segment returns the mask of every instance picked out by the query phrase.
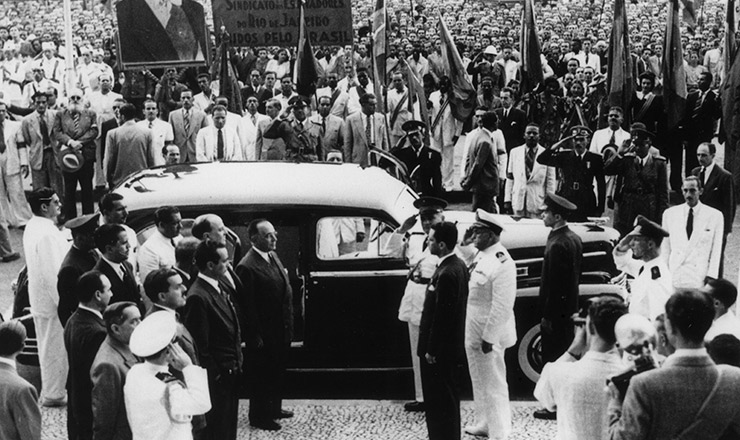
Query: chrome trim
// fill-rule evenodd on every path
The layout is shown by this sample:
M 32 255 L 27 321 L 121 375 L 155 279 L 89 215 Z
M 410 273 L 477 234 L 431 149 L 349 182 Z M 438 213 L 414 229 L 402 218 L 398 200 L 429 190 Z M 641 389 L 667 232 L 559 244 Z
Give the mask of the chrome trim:
M 286 371 L 294 373 L 331 373 L 354 372 L 388 372 L 411 371 L 413 367 L 398 366 L 400 367 L 378 367 L 374 368 L 370 367 L 358 368 L 286 368 Z
M 579 284 L 579 296 L 596 295 L 605 293 L 608 294 L 621 295 L 622 290 L 620 286 L 612 284 L 599 283 L 601 284 Z M 521 288 L 517 289 L 517 298 L 539 297 L 540 286 L 529 287 Z
M 408 274 L 408 269 L 393 269 L 389 270 L 375 270 L 353 271 L 310 271 L 310 278 L 352 278 L 367 277 L 390 276 L 406 277 Z
M 544 257 L 542 257 L 525 259 L 515 260 L 516 265 L 524 264 L 528 264 L 543 261 Z M 602 251 L 596 251 L 592 252 L 584 253 L 583 257 L 606 256 L 608 252 Z

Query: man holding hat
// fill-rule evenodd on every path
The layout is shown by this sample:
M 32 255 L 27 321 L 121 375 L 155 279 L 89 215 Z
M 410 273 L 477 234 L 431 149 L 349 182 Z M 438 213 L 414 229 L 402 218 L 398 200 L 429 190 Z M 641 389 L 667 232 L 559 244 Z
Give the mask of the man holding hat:
M 613 251 L 616 268 L 635 278 L 630 283 L 629 294 L 627 300 L 629 304 L 629 312 L 639 314 L 653 320 L 659 315 L 665 312 L 664 305 L 673 292 L 672 276 L 667 265 L 661 255 L 661 246 L 663 239 L 669 236 L 669 232 L 664 229 L 658 224 L 641 215 L 636 218 L 634 229 L 622 238 Z
M 604 172 L 608 175 L 618 175 L 621 179 L 621 184 L 617 187 L 618 194 L 615 198 L 616 204 L 614 219 L 614 226 L 621 234 L 625 234 L 631 230 L 635 219 L 638 215 L 642 215 L 654 222 L 660 222 L 663 212 L 668 206 L 668 183 L 666 159 L 661 156 L 652 154 L 655 150 L 651 148 L 651 141 L 655 135 L 641 126 L 631 126 L 632 141 L 621 145 L 611 157 L 605 161 Z
M 443 195 L 441 169 L 442 158 L 440 153 L 428 147 L 423 144 L 423 137 L 426 126 L 423 122 L 416 120 L 411 120 L 404 122 L 402 128 L 406 133 L 390 152 L 406 166 L 409 177 L 412 182 L 412 187 L 422 196 L 440 197 Z
M 570 220 L 577 221 L 586 221 L 588 217 L 600 217 L 604 210 L 606 191 L 606 185 L 601 155 L 587 151 L 591 130 L 585 126 L 574 126 L 571 130 L 571 135 L 563 139 L 547 149 L 536 159 L 541 164 L 558 168 L 560 173 L 559 186 L 557 193 L 567 199 L 574 202 L 577 208 L 570 216 Z M 563 149 L 564 145 L 572 141 L 573 150 Z M 596 179 L 598 194 L 598 199 L 594 193 L 593 183 Z
M 469 292 L 467 306 L 465 336 L 465 347 L 472 385 L 476 411 L 476 423 L 465 428 L 466 433 L 474 435 L 487 435 L 491 438 L 505 438 L 511 433 L 512 425 L 504 356 L 505 350 L 516 343 L 516 329 L 514 311 L 514 304 L 516 297 L 516 267 L 514 261 L 500 241 L 503 227 L 497 217 L 479 208 L 476 213 L 476 221 L 472 227 L 472 242 L 479 251 L 470 269 Z
M 59 302 L 57 311 L 62 327 L 77 308 L 78 300 L 77 294 L 78 288 L 78 280 L 81 275 L 93 269 L 100 257 L 95 248 L 94 232 L 98 224 L 98 214 L 89 214 L 71 219 L 65 223 L 65 227 L 71 231 L 73 241 L 71 247 L 65 256 L 57 276 L 57 288 L 59 295 Z
M 292 109 L 293 118 L 290 124 L 291 129 L 288 142 L 286 145 L 286 161 L 305 162 L 313 162 L 323 158 L 324 153 L 321 148 L 318 135 L 315 131 L 311 129 L 311 125 L 307 118 L 307 114 L 308 100 L 302 96 L 296 95 L 289 100 L 288 102 Z
M 175 315 L 166 311 L 159 311 L 147 316 L 134 330 L 131 336 L 129 346 L 133 354 L 144 359 L 143 363 L 135 365 L 129 370 L 124 387 L 124 399 L 133 440 L 185 440 L 192 439 L 192 416 L 207 413 L 211 408 L 211 404 L 206 370 L 193 364 L 187 354 L 174 340 L 176 336 L 177 326 Z M 170 368 L 181 371 L 184 381 L 177 380 L 169 371 Z

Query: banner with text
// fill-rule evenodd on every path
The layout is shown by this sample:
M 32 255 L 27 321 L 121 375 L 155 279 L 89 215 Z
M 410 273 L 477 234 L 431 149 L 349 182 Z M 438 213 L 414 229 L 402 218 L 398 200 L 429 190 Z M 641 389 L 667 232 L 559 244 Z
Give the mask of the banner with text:
M 297 46 L 299 35 L 299 12 L 300 0 L 212 0 L 214 25 L 217 29 L 224 25 L 231 36 L 233 46 L 287 46 Z M 351 9 L 351 0 L 306 0 L 305 7 L 306 26 L 313 46 L 351 44 L 353 40 Z

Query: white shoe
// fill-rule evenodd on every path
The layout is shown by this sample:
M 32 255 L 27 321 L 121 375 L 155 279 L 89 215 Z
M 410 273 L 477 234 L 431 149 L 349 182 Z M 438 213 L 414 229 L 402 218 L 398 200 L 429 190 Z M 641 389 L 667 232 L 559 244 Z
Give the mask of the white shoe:
M 482 436 L 486 437 L 488 436 L 488 432 L 486 428 L 485 427 L 481 425 L 482 426 L 466 426 L 463 431 L 467 434 L 475 436 Z

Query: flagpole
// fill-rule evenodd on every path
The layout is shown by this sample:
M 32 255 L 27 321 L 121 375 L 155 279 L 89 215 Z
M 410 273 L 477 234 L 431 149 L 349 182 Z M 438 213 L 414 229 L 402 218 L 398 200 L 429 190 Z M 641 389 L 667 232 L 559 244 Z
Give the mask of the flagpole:
M 73 55 L 72 36 L 71 2 L 71 0 L 64 0 L 63 3 L 64 30 L 65 44 L 65 55 L 66 85 L 66 90 L 68 91 L 74 88 L 75 75 L 75 71 Z

